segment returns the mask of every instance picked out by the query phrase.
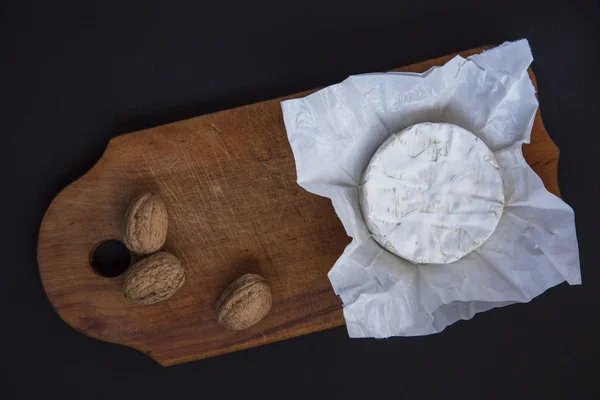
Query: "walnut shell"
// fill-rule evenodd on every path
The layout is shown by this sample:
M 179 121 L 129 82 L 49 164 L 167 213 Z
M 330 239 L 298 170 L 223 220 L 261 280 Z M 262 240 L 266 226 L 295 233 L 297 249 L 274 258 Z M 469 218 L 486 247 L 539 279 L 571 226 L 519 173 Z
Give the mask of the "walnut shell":
M 166 206 L 163 200 L 159 197 L 151 193 L 145 193 L 134 200 L 129 207 L 125 216 L 125 232 L 124 243 L 130 250 L 138 254 L 143 255 L 154 253 L 161 249 L 166 240 L 168 225 L 168 216 Z
M 166 252 L 160 252 L 149 256 L 139 261 L 130 267 L 124 274 L 124 291 L 125 297 L 139 304 L 152 304 L 166 299 L 172 296 L 185 282 L 185 272 L 178 258 L 171 254 Z
M 230 284 L 217 301 L 216 309 L 218 318 L 218 322 L 228 329 L 237 330 L 243 330 L 255 324 L 265 317 L 271 307 L 272 301 L 272 297 L 269 285 L 263 277 L 255 274 L 245 274 Z

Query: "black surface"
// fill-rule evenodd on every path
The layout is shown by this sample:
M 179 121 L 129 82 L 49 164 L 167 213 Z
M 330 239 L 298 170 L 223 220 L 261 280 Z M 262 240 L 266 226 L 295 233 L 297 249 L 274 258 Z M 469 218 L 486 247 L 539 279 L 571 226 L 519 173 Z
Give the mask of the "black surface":
M 600 10 L 598 1 L 566 1 L 557 7 L 541 2 L 424 1 L 300 1 L 180 3 L 161 1 L 134 4 L 81 1 L 72 3 L 0 1 L 1 152 L 3 193 L 2 226 L 8 233 L 2 243 L 0 399 L 54 398 L 107 399 L 244 398 L 249 395 L 270 398 L 386 399 L 599 398 L 600 358 L 600 270 L 597 253 L 599 185 L 598 174 Z M 164 369 L 136 350 L 91 339 L 66 326 L 52 309 L 42 290 L 36 260 L 37 233 L 44 211 L 58 191 L 84 173 L 99 158 L 110 137 L 123 133 L 337 82 L 353 73 L 384 70 L 480 45 L 498 43 L 527 36 L 533 49 L 542 112 L 547 129 L 562 151 L 559 178 L 564 198 L 576 211 L 584 285 L 571 287 L 563 283 L 525 305 L 515 305 L 477 315 L 473 320 L 455 324 L 437 336 L 380 340 L 349 340 L 343 327 L 225 356 Z

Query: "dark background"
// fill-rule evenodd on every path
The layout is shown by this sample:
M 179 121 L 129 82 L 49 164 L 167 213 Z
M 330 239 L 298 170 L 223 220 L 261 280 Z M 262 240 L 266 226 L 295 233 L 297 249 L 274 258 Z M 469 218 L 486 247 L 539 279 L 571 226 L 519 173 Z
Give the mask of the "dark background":
M 557 7 L 545 2 L 421 1 L 223 1 L 178 3 L 165 1 L 131 3 L 30 1 L 0 1 L 0 158 L 4 185 L 2 216 L 1 334 L 0 399 L 52 398 L 84 399 L 157 398 L 285 398 L 435 399 L 600 398 L 600 303 L 600 270 L 596 251 L 600 184 L 598 178 L 600 10 L 599 1 L 566 1 Z M 477 315 L 472 321 L 456 323 L 437 336 L 383 340 L 349 340 L 343 327 L 229 355 L 165 368 L 136 350 L 87 338 L 66 325 L 55 313 L 43 293 L 36 260 L 37 233 L 44 212 L 59 190 L 86 172 L 101 155 L 109 139 L 115 135 L 338 82 L 350 74 L 384 70 L 484 44 L 493 44 L 528 37 L 535 59 L 533 66 L 538 78 L 540 105 L 547 129 L 561 150 L 559 178 L 564 198 L 576 211 L 584 286 L 559 285 L 526 305 L 515 305 Z

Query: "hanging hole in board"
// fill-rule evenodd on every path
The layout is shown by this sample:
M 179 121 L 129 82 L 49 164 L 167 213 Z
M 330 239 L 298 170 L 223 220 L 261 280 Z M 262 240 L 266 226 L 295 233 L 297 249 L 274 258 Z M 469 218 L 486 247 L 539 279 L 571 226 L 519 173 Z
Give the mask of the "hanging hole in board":
M 101 276 L 106 277 L 115 277 L 119 276 L 125 272 L 131 263 L 131 254 L 123 242 L 115 239 L 110 239 L 99 242 L 92 250 L 90 256 L 90 263 L 95 272 Z

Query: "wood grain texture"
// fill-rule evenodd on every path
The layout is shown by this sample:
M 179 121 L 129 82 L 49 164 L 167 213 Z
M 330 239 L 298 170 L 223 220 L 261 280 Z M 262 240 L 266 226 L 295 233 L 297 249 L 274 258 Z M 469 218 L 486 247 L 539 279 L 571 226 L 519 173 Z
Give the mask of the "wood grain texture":
M 148 354 L 163 365 L 171 365 L 260 345 L 338 326 L 344 323 L 340 301 L 330 287 L 326 274 L 350 241 L 328 200 L 306 192 L 295 183 L 295 165 L 284 127 L 280 107 L 281 98 L 186 120 L 117 137 L 111 140 L 103 156 L 89 172 L 62 191 L 48 208 L 41 225 L 38 247 L 38 258 L 41 277 L 46 294 L 61 318 L 74 328 L 92 337 L 133 347 Z M 122 240 L 124 233 L 123 217 L 130 201 L 145 191 L 155 192 L 165 200 L 169 213 L 169 228 L 165 250 L 178 256 L 186 271 L 186 283 L 176 294 L 164 302 L 143 307 L 129 302 L 122 294 L 123 277 L 109 278 L 98 276 L 90 266 L 90 252 L 99 241 L 111 238 Z M 226 330 L 216 322 L 215 304 L 222 291 L 235 279 L 247 272 L 263 275 L 271 286 L 273 297 L 272 311 L 255 326 L 243 331 Z M 558 150 L 547 134 L 538 111 L 533 130 L 531 144 L 524 146 L 524 156 L 552 193 L 559 194 L 557 179 Z M 396 71 L 423 72 L 436 65 L 443 65 L 454 54 L 401 68 Z M 464 56 L 480 52 L 479 48 L 459 53 Z M 306 92 L 285 98 L 304 96 Z

